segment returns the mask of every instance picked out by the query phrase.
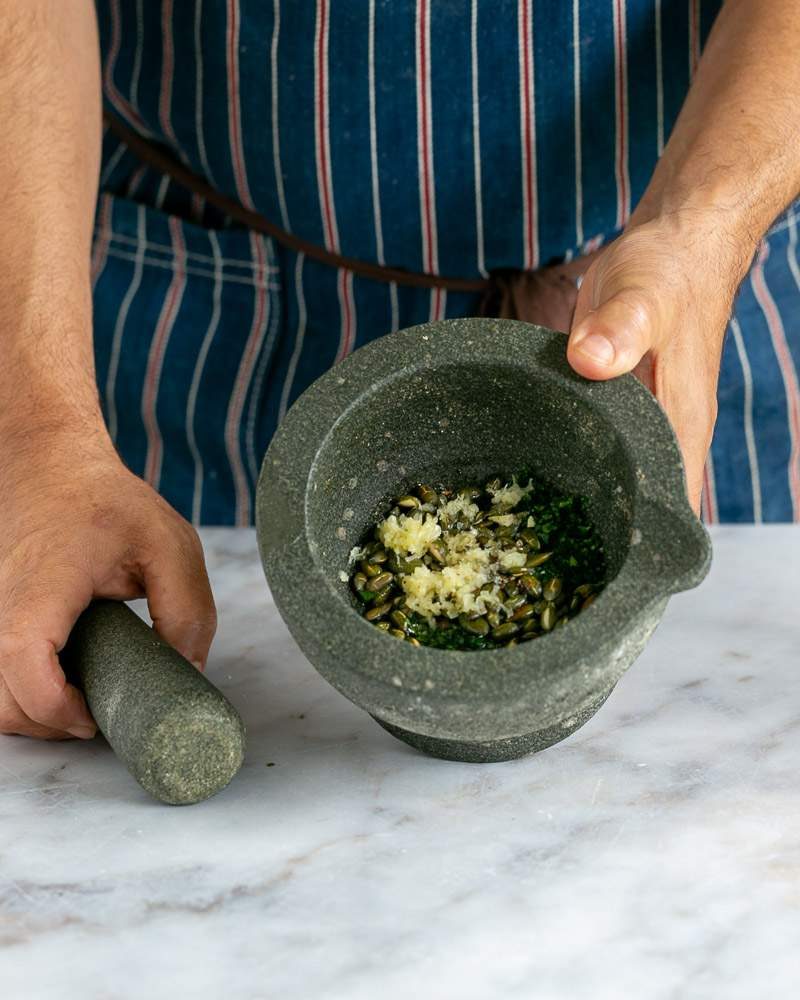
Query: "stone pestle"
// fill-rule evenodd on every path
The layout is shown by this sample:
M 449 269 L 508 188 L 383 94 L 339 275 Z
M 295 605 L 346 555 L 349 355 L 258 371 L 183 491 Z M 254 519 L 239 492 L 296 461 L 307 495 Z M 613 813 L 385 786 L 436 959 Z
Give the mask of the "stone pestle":
M 212 796 L 226 786 L 239 770 L 244 757 L 245 733 L 243 723 L 233 706 L 209 680 L 163 640 L 125 604 L 112 601 L 95 601 L 80 617 L 60 658 L 69 677 L 84 691 L 89 707 L 102 734 L 142 787 L 161 802 L 178 805 L 197 803 Z

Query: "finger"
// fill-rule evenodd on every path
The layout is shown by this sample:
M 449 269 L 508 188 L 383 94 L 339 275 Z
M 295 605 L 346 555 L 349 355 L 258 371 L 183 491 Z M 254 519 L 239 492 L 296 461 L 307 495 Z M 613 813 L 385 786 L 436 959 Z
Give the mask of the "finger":
M 608 379 L 634 370 L 647 352 L 654 345 L 655 325 L 645 297 L 636 290 L 625 290 L 616 294 L 597 308 L 587 311 L 574 325 L 569 338 L 567 355 L 570 364 L 579 374 L 591 379 Z
M 64 740 L 73 738 L 69 733 L 43 726 L 30 720 L 20 708 L 14 699 L 4 681 L 0 677 L 0 733 L 12 735 L 19 735 L 48 740 Z
M 158 553 L 142 565 L 143 578 L 150 614 L 155 628 L 159 635 L 199 669 L 204 668 L 217 625 L 216 609 L 207 573 L 202 547 L 195 531 L 187 526 L 183 531 L 171 535 L 168 543 L 159 547 Z
M 76 716 L 74 709 L 66 707 L 61 699 L 57 699 L 53 710 L 45 697 L 37 701 L 40 696 L 38 692 L 27 693 L 31 685 L 37 684 L 39 675 L 35 661 L 28 657 L 22 660 L 30 666 L 33 662 L 32 681 L 23 680 L 21 684 L 17 682 L 16 687 L 21 691 L 30 711 L 40 713 L 43 719 L 53 719 L 52 723 L 36 721 L 24 711 L 4 676 L 0 678 L 0 733 L 15 733 L 21 736 L 32 736 L 38 739 L 61 740 L 77 737 L 88 739 L 96 733 L 96 727 L 84 704 L 81 713 Z M 82 701 L 80 694 L 64 681 L 65 686 Z M 67 704 L 72 696 L 67 694 Z M 64 675 L 59 666 L 58 672 Z M 11 682 L 16 683 L 12 675 Z

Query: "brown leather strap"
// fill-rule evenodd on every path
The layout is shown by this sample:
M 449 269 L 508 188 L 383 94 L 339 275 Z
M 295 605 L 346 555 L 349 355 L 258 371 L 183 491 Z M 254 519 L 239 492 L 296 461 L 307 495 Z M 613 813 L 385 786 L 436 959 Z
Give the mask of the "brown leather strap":
M 217 191 L 206 181 L 181 163 L 162 147 L 149 142 L 108 111 L 104 111 L 104 119 L 110 129 L 140 160 L 168 177 L 189 191 L 202 197 L 226 215 L 247 228 L 271 237 L 281 244 L 310 258 L 337 268 L 348 270 L 361 277 L 384 282 L 393 282 L 401 285 L 461 292 L 485 292 L 491 283 L 487 280 L 454 278 L 424 273 L 418 273 L 339 255 L 285 231 L 259 213 L 245 207 L 233 199 Z

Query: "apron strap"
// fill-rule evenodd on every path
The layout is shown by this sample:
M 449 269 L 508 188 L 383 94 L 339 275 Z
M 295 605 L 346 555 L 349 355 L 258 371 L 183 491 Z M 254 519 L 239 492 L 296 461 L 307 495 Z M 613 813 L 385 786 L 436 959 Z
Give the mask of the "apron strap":
M 283 246 L 338 269 L 345 269 L 358 276 L 377 281 L 395 283 L 399 285 L 459 292 L 486 292 L 490 285 L 490 280 L 453 278 L 425 273 L 418 273 L 339 255 L 282 229 L 259 213 L 247 208 L 232 198 L 220 193 L 201 177 L 181 163 L 162 147 L 148 141 L 130 128 L 117 117 L 104 110 L 103 117 L 108 127 L 138 159 L 192 193 L 200 196 L 224 214 L 248 229 L 270 237 Z

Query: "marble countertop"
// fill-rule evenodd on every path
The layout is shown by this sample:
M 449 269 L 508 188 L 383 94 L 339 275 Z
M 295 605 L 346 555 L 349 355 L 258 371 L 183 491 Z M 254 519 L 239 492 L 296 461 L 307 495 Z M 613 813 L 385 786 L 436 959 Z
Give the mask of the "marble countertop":
M 208 674 L 242 710 L 249 730 L 248 760 L 232 787 L 207 803 L 178 810 L 149 801 L 102 741 L 54 745 L 0 736 L 0 993 L 11 1000 L 79 998 L 285 998 L 316 1000 L 555 998 L 747 998 L 785 995 L 798 986 L 800 959 L 800 528 L 727 527 L 714 530 L 715 562 L 701 589 L 675 598 L 649 646 L 596 717 L 564 743 L 529 759 L 497 765 L 464 765 L 428 759 L 396 741 L 326 684 L 300 655 L 268 598 L 251 531 L 213 530 L 203 533 L 221 619 Z

